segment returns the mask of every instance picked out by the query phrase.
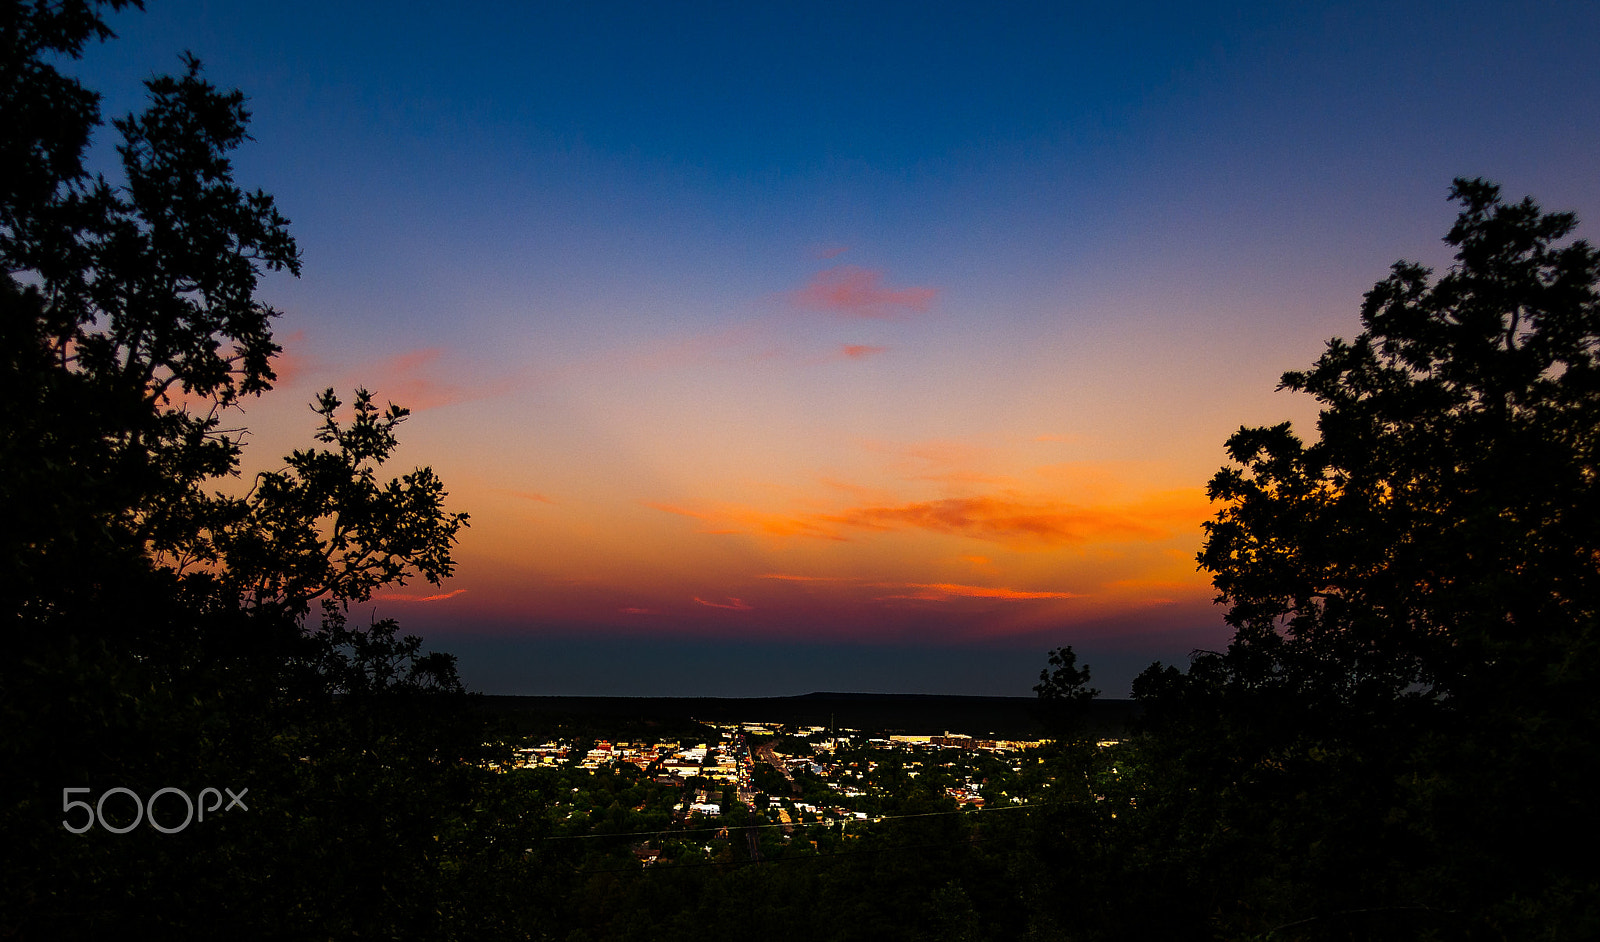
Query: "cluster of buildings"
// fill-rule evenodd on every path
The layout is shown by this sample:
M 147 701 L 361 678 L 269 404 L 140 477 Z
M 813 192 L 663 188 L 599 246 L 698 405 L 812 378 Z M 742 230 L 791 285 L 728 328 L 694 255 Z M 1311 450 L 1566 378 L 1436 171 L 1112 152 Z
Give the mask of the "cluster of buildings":
M 702 776 L 718 781 L 733 782 L 738 778 L 738 764 L 735 759 L 704 743 L 688 746 L 675 742 L 654 743 L 610 741 L 602 740 L 577 759 L 577 767 L 591 772 L 619 764 L 629 764 L 657 777 L 681 780 Z M 495 766 L 501 770 L 517 768 L 564 767 L 571 765 L 575 756 L 572 742 L 552 741 L 539 745 L 514 748 L 512 761 Z
M 701 743 L 600 741 L 579 756 L 574 743 L 554 741 L 515 749 L 512 760 L 500 768 L 567 767 L 593 771 L 625 764 L 634 766 L 660 785 L 694 787 L 673 810 L 682 817 L 722 815 L 722 791 L 728 789 L 733 799 L 748 806 L 771 809 L 785 825 L 815 821 L 868 820 L 868 813 L 848 807 L 869 794 L 879 762 L 860 759 L 862 749 L 900 752 L 900 764 L 949 766 L 964 753 L 987 753 L 1020 770 L 1021 753 L 1044 744 L 1040 741 L 981 739 L 949 731 L 943 734 L 868 736 L 857 730 L 834 730 L 813 726 L 791 730 L 765 722 L 705 724 L 716 732 Z M 788 794 L 763 796 L 756 786 L 756 766 L 766 763 L 794 785 L 796 774 L 808 772 L 820 779 L 836 797 L 836 801 L 802 800 L 798 786 Z M 984 808 L 986 801 L 979 782 L 967 780 L 943 787 L 943 793 L 964 807 Z M 807 740 L 810 755 L 778 753 L 768 741 L 752 750 L 748 736 L 769 737 L 778 734 L 790 736 L 790 753 L 795 739 Z M 835 760 L 847 749 L 855 759 L 848 767 Z M 915 767 L 904 774 L 913 779 L 922 773 Z

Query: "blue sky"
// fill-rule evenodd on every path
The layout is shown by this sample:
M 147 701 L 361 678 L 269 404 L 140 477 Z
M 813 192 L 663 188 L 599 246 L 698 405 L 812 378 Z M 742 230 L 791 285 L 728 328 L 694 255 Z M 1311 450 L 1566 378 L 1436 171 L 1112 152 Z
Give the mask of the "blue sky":
M 1273 391 L 1280 373 L 1312 362 L 1329 336 L 1355 334 L 1360 296 L 1400 257 L 1444 265 L 1450 178 L 1485 175 L 1511 195 L 1600 220 L 1600 17 L 1592 3 L 947 5 L 597 4 L 224 3 L 189 0 L 114 15 L 120 40 L 90 50 L 77 68 L 116 115 L 138 106 L 139 80 L 195 51 L 213 81 L 249 94 L 255 141 L 237 155 L 238 179 L 276 194 L 307 258 L 302 279 L 269 278 L 261 293 L 284 312 L 285 381 L 247 415 L 261 463 L 305 441 L 314 390 L 363 384 L 414 409 L 403 460 L 434 465 L 473 520 L 457 577 L 432 596 L 407 587 L 376 606 L 461 657 L 466 678 L 494 692 L 748 694 L 843 688 L 1026 695 L 1047 649 L 1070 642 L 1110 669 L 1096 679 L 1120 693 L 1141 662 L 1225 640 L 1205 579 L 1194 571 L 1205 483 L 1238 425 L 1314 418 L 1309 405 Z M 786 665 L 779 688 L 657 669 L 666 653 Z

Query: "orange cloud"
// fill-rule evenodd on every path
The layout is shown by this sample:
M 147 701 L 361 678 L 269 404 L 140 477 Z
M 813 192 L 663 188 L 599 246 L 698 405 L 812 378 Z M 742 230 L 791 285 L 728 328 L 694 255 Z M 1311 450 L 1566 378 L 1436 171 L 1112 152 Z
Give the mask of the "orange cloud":
M 1107 588 L 1136 591 L 1164 590 L 1174 592 L 1187 592 L 1201 589 L 1210 591 L 1209 579 L 1197 571 L 1191 580 L 1183 581 L 1169 579 L 1135 578 L 1117 580 L 1107 583 Z
M 815 274 L 806 286 L 794 293 L 795 301 L 803 307 L 837 312 L 849 316 L 865 318 L 889 318 L 901 311 L 925 311 L 938 294 L 938 289 L 925 287 L 891 289 L 882 286 L 884 275 L 882 271 L 851 266 L 839 266 Z
M 538 493 L 512 490 L 503 491 L 503 492 L 515 497 L 531 501 L 551 504 L 555 504 L 556 502 L 544 495 Z
M 710 519 L 708 514 L 651 501 L 640 501 L 644 506 L 664 512 L 696 519 Z
M 844 345 L 840 351 L 846 358 L 858 360 L 886 352 L 889 348 L 882 346 L 860 345 Z
M 756 532 L 777 536 L 801 535 L 836 540 L 846 540 L 827 526 L 806 517 L 763 512 L 740 508 L 730 508 L 719 513 L 696 511 L 648 501 L 640 501 L 645 506 L 665 512 L 707 522 L 710 526 L 698 531 L 707 534 L 734 534 Z
M 851 527 L 874 530 L 921 529 L 1005 543 L 1022 542 L 1055 545 L 1102 540 L 1153 540 L 1168 537 L 1173 514 L 1162 509 L 1143 507 L 1089 507 L 1000 496 L 983 496 L 940 499 L 889 506 L 851 508 L 841 513 L 821 516 L 823 520 Z
M 885 596 L 884 598 L 944 601 L 954 598 L 978 598 L 1007 600 L 1070 599 L 1083 597 L 1074 593 L 1060 592 L 1028 591 L 999 587 L 986 587 L 947 583 L 922 584 L 916 583 L 879 583 L 880 587 L 903 588 L 918 590 L 911 594 Z
M 969 464 L 982 459 L 986 453 L 984 449 L 965 442 L 940 439 L 935 439 L 914 443 L 886 447 L 906 457 L 915 458 L 938 464 Z
M 386 594 L 374 597 L 380 601 L 419 602 L 431 602 L 444 600 L 456 597 L 466 592 L 466 589 L 459 589 L 446 593 L 421 596 L 406 594 Z
M 752 611 L 753 607 L 744 602 L 742 599 L 730 597 L 727 603 L 720 603 L 708 601 L 695 596 L 693 600 L 702 605 L 715 608 L 742 611 Z
M 759 575 L 758 578 L 762 578 L 805 583 L 829 583 L 851 581 L 856 581 L 849 577 L 811 576 L 788 574 L 769 573 Z
M 1151 542 L 1168 539 L 1183 530 L 1195 529 L 1212 514 L 1209 503 L 1199 488 L 1153 493 L 1133 502 L 1081 504 L 1005 492 L 983 496 L 957 497 L 884 505 L 855 506 L 831 513 L 782 514 L 735 507 L 705 512 L 646 502 L 646 506 L 705 522 L 702 534 L 762 533 L 777 536 L 804 536 L 843 541 L 851 539 L 842 531 L 860 530 L 885 532 L 919 530 L 983 540 L 1021 549 L 1123 541 Z
M 986 473 L 972 469 L 990 461 L 990 449 L 965 442 L 940 439 L 932 439 L 918 442 L 904 443 L 873 441 L 865 441 L 861 444 L 869 451 L 888 454 L 894 458 L 889 468 L 909 480 L 931 481 L 957 485 L 983 484 L 998 485 L 1009 483 L 1011 479 L 1004 476 Z
M 1207 577 L 1197 571 L 1189 579 L 1134 578 L 1118 580 L 1107 583 L 1105 587 L 1122 595 L 1134 597 L 1131 604 L 1139 608 L 1175 605 L 1184 600 L 1210 599 L 1215 593 Z

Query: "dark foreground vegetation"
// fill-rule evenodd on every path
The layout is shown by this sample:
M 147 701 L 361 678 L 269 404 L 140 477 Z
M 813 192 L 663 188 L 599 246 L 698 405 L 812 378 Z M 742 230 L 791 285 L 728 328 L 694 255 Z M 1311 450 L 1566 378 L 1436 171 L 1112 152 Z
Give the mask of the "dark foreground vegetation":
M 242 454 L 235 407 L 273 384 L 272 312 L 253 297 L 264 272 L 298 270 L 299 254 L 271 197 L 235 185 L 227 155 L 246 138 L 242 96 L 208 85 L 196 60 L 150 83 L 148 109 L 114 122 L 123 177 L 111 183 L 84 170 L 90 134 L 102 128 L 97 97 L 51 65 L 108 36 L 100 14 L 122 0 L 9 0 L 0 4 L 0 601 L 8 649 L 0 664 L 0 938 L 1046 939 L 1574 939 L 1600 937 L 1600 870 L 1594 854 L 1600 587 L 1600 254 L 1570 237 L 1573 217 L 1503 200 L 1486 181 L 1456 181 L 1455 264 L 1442 276 L 1401 263 L 1365 297 L 1361 333 L 1283 380 L 1324 407 L 1314 439 L 1283 426 L 1239 430 L 1210 492 L 1220 507 L 1201 554 L 1236 634 L 1230 647 L 1140 676 L 1138 736 L 1112 751 L 1086 744 L 1080 723 L 1089 678 L 1067 649 L 1055 652 L 1037 690 L 1058 742 L 1049 755 L 1050 797 L 1026 812 L 965 817 L 918 778 L 897 801 L 910 817 L 758 863 L 756 837 L 703 860 L 643 868 L 564 833 L 556 809 L 579 785 L 487 771 L 492 735 L 444 655 L 426 655 L 391 622 L 351 626 L 348 607 L 405 578 L 444 579 L 464 516 L 445 510 L 443 485 L 425 468 L 383 480 L 404 410 L 324 394 L 313 443 L 233 497 L 216 492 Z M 653 799 L 641 783 L 605 780 L 618 816 Z

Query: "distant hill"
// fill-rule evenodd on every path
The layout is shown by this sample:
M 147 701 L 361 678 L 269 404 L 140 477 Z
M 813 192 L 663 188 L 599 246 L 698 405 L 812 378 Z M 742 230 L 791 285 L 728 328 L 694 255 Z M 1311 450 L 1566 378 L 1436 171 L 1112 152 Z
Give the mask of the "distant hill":
M 753 698 L 579 697 L 484 695 L 481 702 L 486 709 L 513 717 L 606 719 L 651 727 L 676 724 L 687 719 L 720 722 L 764 722 L 860 729 L 873 732 L 915 734 L 963 733 L 979 737 L 1030 739 L 1046 735 L 1036 698 L 816 692 L 800 696 Z M 1088 734 L 1100 738 L 1123 737 L 1140 708 L 1131 700 L 1103 699 L 1092 701 L 1086 722 Z

